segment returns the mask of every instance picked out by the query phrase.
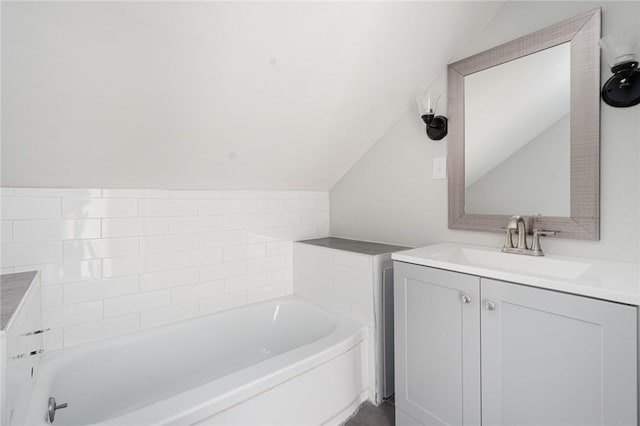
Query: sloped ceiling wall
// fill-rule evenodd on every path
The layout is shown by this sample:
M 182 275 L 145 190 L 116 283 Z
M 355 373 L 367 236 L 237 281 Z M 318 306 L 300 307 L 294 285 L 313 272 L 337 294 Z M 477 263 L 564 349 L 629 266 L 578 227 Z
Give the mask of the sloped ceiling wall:
M 451 59 L 451 52 L 460 51 L 490 20 L 503 2 L 338 3 L 110 2 L 2 2 L 2 186 L 81 187 L 137 187 L 187 189 L 329 189 L 412 104 L 414 98 Z

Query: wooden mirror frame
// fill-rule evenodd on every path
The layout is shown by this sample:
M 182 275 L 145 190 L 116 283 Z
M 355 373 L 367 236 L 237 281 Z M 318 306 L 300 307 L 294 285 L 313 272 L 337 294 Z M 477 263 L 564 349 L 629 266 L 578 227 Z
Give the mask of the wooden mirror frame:
M 510 215 L 478 214 L 465 214 L 464 119 L 464 76 L 567 42 L 571 42 L 570 156 L 570 217 L 538 216 L 535 221 L 536 228 L 560 232 L 555 237 L 591 240 L 599 240 L 600 94 L 600 49 L 598 43 L 601 33 L 601 9 L 596 9 L 448 65 L 448 116 L 449 120 L 448 153 L 449 176 L 448 181 L 449 228 L 497 232 L 506 226 Z M 514 211 L 513 215 L 524 213 Z

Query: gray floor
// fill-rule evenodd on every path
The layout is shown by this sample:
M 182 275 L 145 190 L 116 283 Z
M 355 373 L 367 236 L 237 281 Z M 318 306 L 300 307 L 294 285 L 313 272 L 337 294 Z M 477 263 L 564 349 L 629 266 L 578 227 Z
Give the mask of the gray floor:
M 395 407 L 391 401 L 384 401 L 378 408 L 366 400 L 359 408 L 358 412 L 343 425 L 346 426 L 395 426 Z

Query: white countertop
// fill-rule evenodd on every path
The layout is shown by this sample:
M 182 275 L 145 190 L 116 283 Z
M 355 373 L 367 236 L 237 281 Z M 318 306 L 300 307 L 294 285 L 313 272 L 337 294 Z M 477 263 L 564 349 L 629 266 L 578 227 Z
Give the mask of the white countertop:
M 454 271 L 462 273 L 522 284 L 638 306 L 640 302 L 639 264 L 635 263 L 621 262 L 564 256 L 548 255 L 541 257 L 502 253 L 499 248 L 495 248 L 448 243 L 443 243 L 394 253 L 391 258 L 398 261 Z

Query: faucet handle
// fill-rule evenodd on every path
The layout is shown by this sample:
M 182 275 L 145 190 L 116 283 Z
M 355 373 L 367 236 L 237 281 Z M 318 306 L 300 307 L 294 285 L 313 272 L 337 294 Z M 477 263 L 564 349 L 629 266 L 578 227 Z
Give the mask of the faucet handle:
M 545 256 L 540 246 L 540 236 L 555 235 L 560 231 L 553 231 L 537 229 L 533 229 L 533 240 L 531 250 L 531 254 L 535 256 Z
M 555 235 L 561 232 L 559 231 L 546 230 L 538 229 L 533 229 L 532 231 L 534 235 L 543 236 Z
M 53 423 L 55 419 L 55 414 L 57 409 L 63 409 L 68 407 L 68 403 L 57 404 L 55 398 L 51 396 L 48 400 L 48 414 L 47 416 L 49 423 Z

